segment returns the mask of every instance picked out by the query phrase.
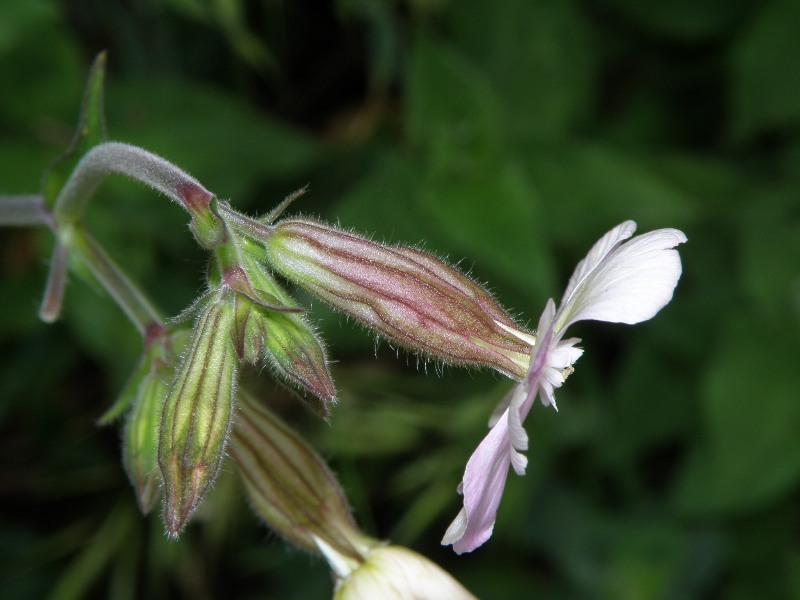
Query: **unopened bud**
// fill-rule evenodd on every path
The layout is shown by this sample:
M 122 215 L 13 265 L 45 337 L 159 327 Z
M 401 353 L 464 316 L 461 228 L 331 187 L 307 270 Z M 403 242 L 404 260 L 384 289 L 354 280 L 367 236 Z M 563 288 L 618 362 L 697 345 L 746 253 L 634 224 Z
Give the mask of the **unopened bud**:
M 329 418 L 330 406 L 336 401 L 336 390 L 328 367 L 325 347 L 314 330 L 301 315 L 293 315 L 273 313 L 267 317 L 267 333 L 265 339 L 265 357 L 275 373 L 284 380 L 312 394 L 319 402 L 306 401 L 307 405 L 323 418 Z
M 123 434 L 123 463 L 127 474 L 134 488 L 139 506 L 144 514 L 148 514 L 160 495 L 160 478 L 157 459 L 158 433 L 162 406 L 179 357 L 188 339 L 188 331 L 181 329 L 168 332 L 160 328 L 156 335 L 148 341 L 146 349 L 135 371 L 115 403 L 97 422 L 104 425 L 124 414 L 126 418 Z
M 263 405 L 247 394 L 240 392 L 238 412 L 229 449 L 244 484 L 250 503 L 257 514 L 271 527 L 290 542 L 313 552 L 319 552 L 318 539 L 352 561 L 359 562 L 363 553 L 363 536 L 352 519 L 349 506 L 338 482 L 320 456 L 295 432 Z
M 530 335 L 521 330 L 485 289 L 465 275 L 432 255 L 409 247 L 385 246 L 314 220 L 304 219 L 288 219 L 276 225 L 265 243 L 270 265 L 280 274 L 400 345 L 455 363 L 488 366 L 517 379 L 524 377 L 530 360 Z
M 148 514 L 160 496 L 160 477 L 158 469 L 158 428 L 161 416 L 161 407 L 168 389 L 168 379 L 162 379 L 163 375 L 156 372 L 149 375 L 141 383 L 138 395 L 126 420 L 123 436 L 123 464 L 136 493 L 137 502 L 143 514 Z
M 282 380 L 311 394 L 320 401 L 308 403 L 311 408 L 325 419 L 329 416 L 330 406 L 336 399 L 336 392 L 328 367 L 325 346 L 320 338 L 298 309 L 291 298 L 274 280 L 259 262 L 245 255 L 242 260 L 245 269 L 239 268 L 239 278 L 245 282 L 237 282 L 235 344 L 240 358 L 251 364 L 258 364 L 265 361 Z M 226 283 L 232 278 L 226 277 Z
M 189 346 L 173 380 L 164 404 L 159 436 L 158 461 L 164 483 L 164 519 L 168 533 L 176 537 L 215 479 L 218 472 L 230 428 L 237 370 L 237 360 L 232 338 L 234 311 L 230 290 L 225 290 L 208 301 L 196 321 Z

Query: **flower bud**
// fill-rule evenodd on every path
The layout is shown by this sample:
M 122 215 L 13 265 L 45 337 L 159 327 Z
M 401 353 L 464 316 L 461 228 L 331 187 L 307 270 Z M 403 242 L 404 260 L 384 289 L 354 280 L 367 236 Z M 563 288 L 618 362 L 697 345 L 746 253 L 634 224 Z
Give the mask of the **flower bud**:
M 319 552 L 318 540 L 351 561 L 361 561 L 363 536 L 353 521 L 348 503 L 338 482 L 320 456 L 294 431 L 254 398 L 240 391 L 238 412 L 229 449 L 242 480 L 253 509 L 271 527 L 290 542 L 313 552 Z
M 306 219 L 287 219 L 277 225 L 265 241 L 269 262 L 277 272 L 396 343 L 450 362 L 488 366 L 517 379 L 524 377 L 529 363 L 530 335 L 521 330 L 485 289 L 457 270 L 432 255 L 409 247 L 384 246 L 317 221 Z
M 160 477 L 158 469 L 158 428 L 161 416 L 161 407 L 168 390 L 168 379 L 163 379 L 163 373 L 152 372 L 141 382 L 137 396 L 127 417 L 123 435 L 123 464 L 136 493 L 137 502 L 143 514 L 148 514 L 160 496 Z
M 330 416 L 330 405 L 336 401 L 336 391 L 328 367 L 325 347 L 313 329 L 302 316 L 277 313 L 273 313 L 267 316 L 267 331 L 265 339 L 265 357 L 274 372 L 284 380 L 296 385 L 309 392 L 320 401 L 314 402 L 306 400 L 306 404 L 320 416 L 326 419 Z
M 238 268 L 240 282 L 232 282 L 229 276 L 225 276 L 226 284 L 236 283 L 236 323 L 234 339 L 238 356 L 250 364 L 259 364 L 264 360 L 281 379 L 312 394 L 319 402 L 308 403 L 311 408 L 325 419 L 329 416 L 329 405 L 336 401 L 336 392 L 328 367 L 324 344 L 289 296 L 264 269 L 261 263 L 245 255 L 242 260 L 243 269 Z
M 160 496 L 160 480 L 157 457 L 158 435 L 162 406 L 179 357 L 188 340 L 188 332 L 183 329 L 168 332 L 160 327 L 152 339 L 146 342 L 146 349 L 134 373 L 114 404 L 98 421 L 102 426 L 126 413 L 126 420 L 123 432 L 123 464 L 136 493 L 137 501 L 142 512 L 147 515 Z
M 399 546 L 378 546 L 368 552 L 366 562 L 356 569 L 345 578 L 338 580 L 333 600 L 357 600 L 377 598 L 384 600 L 405 600 L 411 598 L 418 600 L 476 600 L 475 596 L 468 591 L 450 575 L 433 562 L 410 550 Z
M 237 360 L 232 338 L 234 323 L 234 312 L 231 290 L 224 290 L 208 301 L 196 321 L 189 346 L 173 380 L 164 404 L 159 433 L 158 461 L 164 483 L 164 519 L 168 533 L 176 537 L 216 477 L 223 456 L 226 439 L 230 429 L 237 371 Z

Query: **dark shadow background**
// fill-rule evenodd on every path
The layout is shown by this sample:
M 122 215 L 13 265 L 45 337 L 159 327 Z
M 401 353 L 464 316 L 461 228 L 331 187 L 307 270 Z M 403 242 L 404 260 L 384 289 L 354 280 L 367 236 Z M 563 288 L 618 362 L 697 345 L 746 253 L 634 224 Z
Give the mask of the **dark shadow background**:
M 35 193 L 43 170 L 70 142 L 88 66 L 98 51 L 108 49 L 107 118 L 110 136 L 164 155 L 242 210 L 260 214 L 306 182 L 311 189 L 294 208 L 386 240 L 425 246 L 489 283 L 501 302 L 533 327 L 548 297 L 559 298 L 573 267 L 600 235 L 624 219 L 636 219 L 641 231 L 670 226 L 685 230 L 684 274 L 672 303 L 650 322 L 632 328 L 586 323 L 574 328 L 587 352 L 558 396 L 560 413 L 535 408 L 526 424 L 531 440 L 528 475 L 509 479 L 492 541 L 469 556 L 457 557 L 437 543 L 460 505 L 455 490 L 468 457 L 485 432 L 486 419 L 509 383 L 498 376 L 424 364 L 389 347 L 315 302 L 312 311 L 330 345 L 341 398 L 330 427 L 320 423 L 263 373 L 249 382 L 331 460 L 366 531 L 412 548 L 444 566 L 481 598 L 779 599 L 800 597 L 800 74 L 800 3 L 793 0 L 504 0 L 340 0 L 336 2 L 253 0 L 72 1 L 4 0 L 0 4 L 0 194 Z M 69 283 L 64 319 L 52 327 L 36 320 L 52 240 L 43 231 L 3 230 L 0 246 L 0 585 L 4 598 L 256 598 L 309 599 L 330 597 L 331 580 L 322 561 L 286 547 L 250 515 L 230 467 L 179 544 L 166 541 L 158 516 L 140 517 L 119 461 L 119 432 L 94 425 L 124 383 L 141 349 L 136 333 L 110 301 L 75 277 Z M 104 185 L 89 214 L 92 231 L 170 315 L 187 306 L 201 289 L 205 258 L 194 246 L 179 208 L 132 183 L 115 179 Z

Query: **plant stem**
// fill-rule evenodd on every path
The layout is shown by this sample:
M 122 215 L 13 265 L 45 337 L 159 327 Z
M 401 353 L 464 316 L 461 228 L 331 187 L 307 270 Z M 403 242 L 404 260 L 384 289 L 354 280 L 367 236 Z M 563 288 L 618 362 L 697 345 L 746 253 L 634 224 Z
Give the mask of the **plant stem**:
M 134 146 L 117 142 L 107 142 L 93 147 L 80 161 L 65 184 L 55 202 L 54 213 L 56 226 L 79 221 L 82 216 L 89 201 L 105 178 L 112 173 L 125 175 L 143 183 L 171 198 L 193 215 L 207 208 L 214 196 L 195 179 L 171 163 L 154 154 Z
M 157 310 L 149 300 L 132 282 L 84 227 L 76 225 L 70 228 L 67 242 L 70 250 L 75 252 L 103 287 L 116 302 L 133 323 L 145 340 L 150 339 L 164 329 L 163 321 Z
M 64 289 L 66 281 L 67 265 L 67 250 L 64 244 L 57 239 L 53 251 L 43 300 L 39 312 L 40 319 L 47 323 L 52 323 L 56 321 L 61 311 Z
M 40 195 L 27 195 L 23 196 L 0 196 L 0 225 L 5 226 L 30 226 L 45 225 L 52 228 L 53 224 L 52 216 L 46 206 L 43 199 Z

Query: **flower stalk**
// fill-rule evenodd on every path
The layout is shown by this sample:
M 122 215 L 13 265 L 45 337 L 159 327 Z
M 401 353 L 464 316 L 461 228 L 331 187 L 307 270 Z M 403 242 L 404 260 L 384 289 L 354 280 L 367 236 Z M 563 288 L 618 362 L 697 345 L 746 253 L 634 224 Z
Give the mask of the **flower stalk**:
M 87 230 L 83 225 L 75 225 L 62 228 L 61 239 L 65 248 L 79 261 L 83 264 L 123 311 L 144 338 L 150 328 L 163 322 L 156 308 L 139 288 L 134 284 Z

